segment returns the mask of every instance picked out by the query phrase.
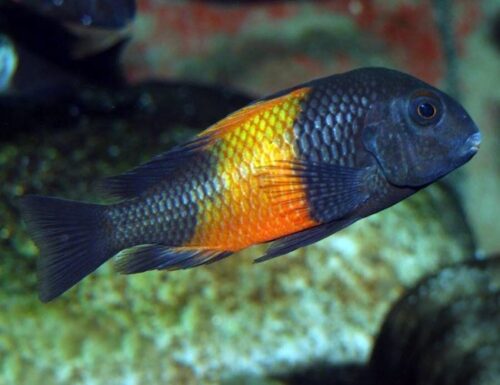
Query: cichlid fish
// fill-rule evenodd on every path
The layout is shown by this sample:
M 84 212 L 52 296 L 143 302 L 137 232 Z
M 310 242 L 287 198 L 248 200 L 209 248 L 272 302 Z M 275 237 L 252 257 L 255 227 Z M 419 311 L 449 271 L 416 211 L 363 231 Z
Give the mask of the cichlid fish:
M 117 270 L 127 274 L 154 270 L 188 268 L 216 261 L 254 244 L 273 242 L 258 262 L 279 256 L 322 239 L 362 218 L 391 206 L 464 164 L 477 152 L 480 141 L 478 128 L 463 108 L 448 95 L 407 74 L 382 68 L 364 68 L 311 81 L 265 98 L 237 111 L 210 127 L 190 141 L 154 158 L 149 162 L 104 182 L 106 191 L 121 199 L 118 203 L 107 205 L 90 204 L 38 196 L 28 196 L 22 199 L 22 212 L 31 234 L 41 250 L 38 268 L 41 301 L 48 301 L 60 295 L 120 251 L 116 264 Z

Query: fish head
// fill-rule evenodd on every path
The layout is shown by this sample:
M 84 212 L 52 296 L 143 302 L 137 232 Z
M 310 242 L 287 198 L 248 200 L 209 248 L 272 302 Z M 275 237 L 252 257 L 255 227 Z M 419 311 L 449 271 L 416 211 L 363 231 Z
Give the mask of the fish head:
M 405 74 L 397 73 L 395 83 L 391 88 L 391 79 L 385 82 L 387 89 L 383 92 L 384 96 L 371 104 L 365 118 L 362 137 L 365 148 L 375 157 L 388 181 L 394 185 L 404 187 L 422 187 L 442 177 L 470 160 L 478 150 L 481 139 L 479 130 L 469 115 L 459 103 L 449 96 L 435 88 L 417 79 Z

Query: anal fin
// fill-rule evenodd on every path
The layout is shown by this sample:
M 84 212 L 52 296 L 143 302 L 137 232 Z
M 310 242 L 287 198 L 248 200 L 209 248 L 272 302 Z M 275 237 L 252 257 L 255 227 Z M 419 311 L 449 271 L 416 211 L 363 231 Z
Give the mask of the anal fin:
M 132 274 L 152 270 L 169 270 L 184 269 L 214 262 L 224 258 L 232 254 L 232 251 L 189 247 L 171 247 L 155 244 L 137 245 L 120 253 L 115 264 L 116 270 L 124 274 Z

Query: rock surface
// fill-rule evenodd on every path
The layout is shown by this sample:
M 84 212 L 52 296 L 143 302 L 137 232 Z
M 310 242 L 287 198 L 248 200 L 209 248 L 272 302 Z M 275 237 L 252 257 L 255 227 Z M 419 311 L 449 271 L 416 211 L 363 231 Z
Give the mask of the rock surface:
M 377 378 L 376 384 L 394 385 L 496 385 L 500 376 L 500 255 L 486 260 L 452 266 L 445 268 L 435 275 L 425 280 L 405 295 L 389 314 L 376 343 L 371 363 Z

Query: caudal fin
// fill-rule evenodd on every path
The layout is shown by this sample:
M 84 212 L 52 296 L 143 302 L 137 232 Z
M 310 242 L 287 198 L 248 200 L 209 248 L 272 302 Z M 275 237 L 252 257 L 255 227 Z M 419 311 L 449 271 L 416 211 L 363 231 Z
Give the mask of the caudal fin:
M 28 231 L 40 249 L 40 257 L 38 265 L 39 297 L 43 302 L 47 302 L 57 297 L 95 270 L 112 256 L 112 252 L 108 246 L 105 233 L 102 227 L 104 212 L 104 206 L 41 196 L 27 196 L 21 199 L 21 213 L 28 227 Z

